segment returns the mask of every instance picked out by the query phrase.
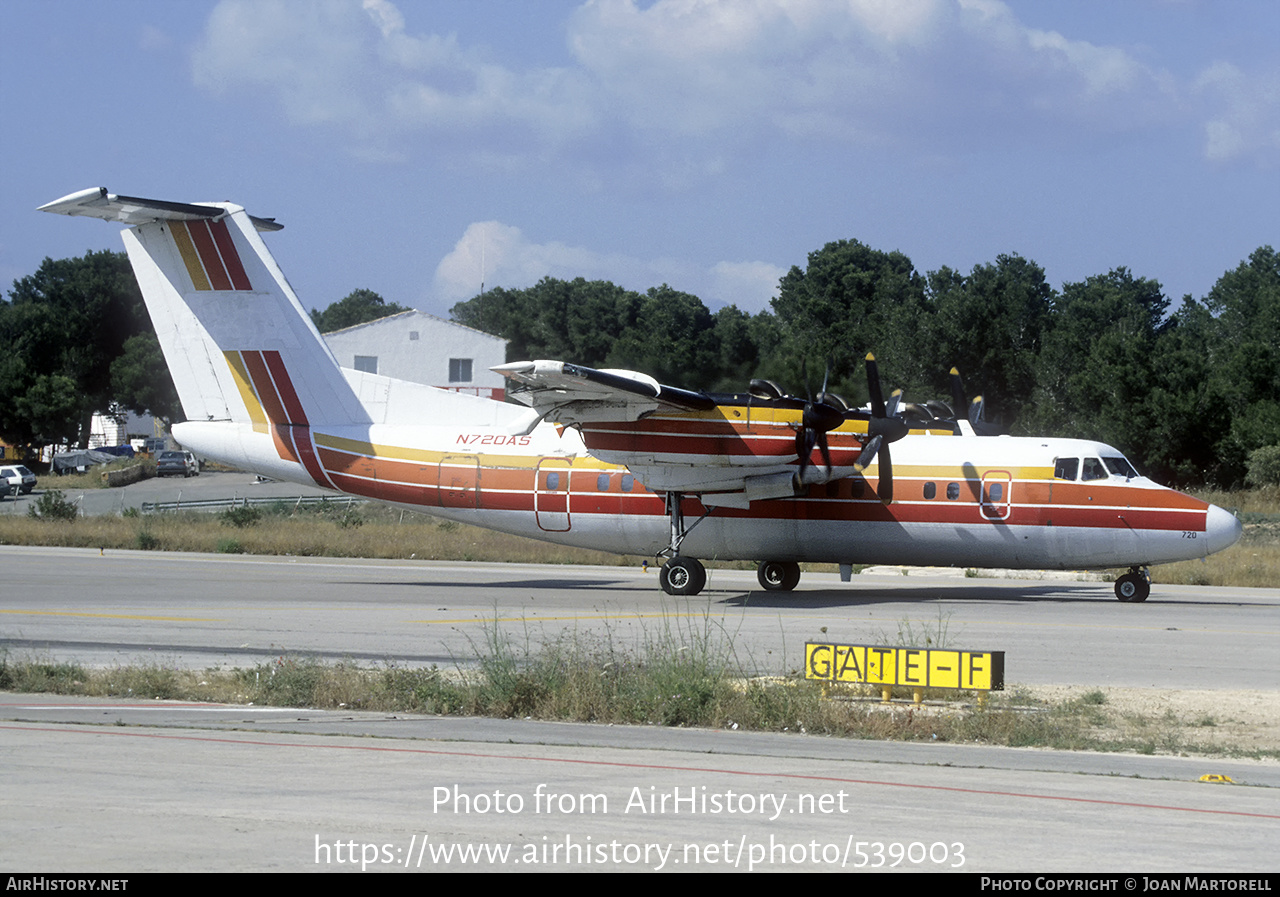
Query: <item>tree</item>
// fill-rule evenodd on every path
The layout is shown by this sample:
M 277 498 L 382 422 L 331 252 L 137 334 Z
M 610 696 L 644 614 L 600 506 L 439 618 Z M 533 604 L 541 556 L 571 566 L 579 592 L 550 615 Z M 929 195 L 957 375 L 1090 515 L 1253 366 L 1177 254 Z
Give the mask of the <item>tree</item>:
M 1212 317 L 1208 346 L 1212 392 L 1230 402 L 1229 432 L 1218 441 L 1217 450 L 1222 463 L 1221 478 L 1229 482 L 1244 476 L 1248 455 L 1257 448 L 1280 443 L 1280 255 L 1268 245 L 1255 250 L 1246 261 L 1221 276 L 1205 299 L 1205 307 Z
M 0 404 L 8 410 L 0 433 L 7 441 L 19 444 L 61 442 L 87 444 L 93 412 L 108 410 L 113 400 L 111 366 L 131 337 L 152 331 L 133 272 L 124 254 L 100 250 L 75 259 L 44 260 L 37 272 L 15 282 L 8 302 L 0 304 L 0 341 L 7 349 L 0 363 Z M 152 370 L 151 377 L 167 379 L 167 371 L 162 365 Z
M 110 364 L 111 393 L 119 404 L 138 414 L 150 414 L 173 422 L 182 419 L 182 409 L 155 332 L 147 331 L 133 336 L 125 341 L 121 355 Z
M 876 353 L 886 385 L 918 386 L 922 373 L 919 342 L 913 337 L 923 306 L 924 284 L 908 257 L 901 253 L 877 251 L 855 240 L 840 240 L 810 254 L 804 271 L 794 265 L 780 281 L 779 296 L 771 302 L 784 334 L 784 345 L 779 347 L 786 356 L 791 392 L 810 387 L 816 392 L 825 368 L 829 367 L 832 387 L 860 397 L 865 395 L 864 381 L 858 370 L 867 351 Z M 800 380 L 819 381 L 802 387 Z
M 608 366 L 642 371 L 665 383 L 691 389 L 709 388 L 721 378 L 720 349 L 715 333 L 715 319 L 698 297 L 675 290 L 664 284 L 648 290 L 637 314 L 636 326 L 630 328 L 616 340 L 608 358 Z
M 635 326 L 637 313 L 642 301 L 642 296 L 607 281 L 588 281 L 582 278 L 567 281 L 546 277 L 534 286 L 524 289 L 495 288 L 454 306 L 450 312 L 452 319 L 467 326 L 508 339 L 508 360 L 556 359 L 598 368 L 604 365 L 620 335 Z
M 1147 447 L 1151 413 L 1148 401 L 1153 385 L 1156 345 L 1169 303 L 1157 281 L 1141 278 L 1135 279 L 1126 268 L 1117 268 L 1105 275 L 1095 275 L 1079 283 L 1067 283 L 1054 303 L 1051 326 L 1046 332 L 1039 361 L 1039 382 L 1032 418 L 1034 426 L 1066 435 L 1101 440 L 1138 456 Z
M 942 380 L 952 365 L 959 367 L 968 391 L 985 396 L 988 418 L 1013 423 L 1030 400 L 1036 385 L 1037 361 L 1055 297 L 1040 266 L 1018 255 L 1000 254 L 994 264 L 976 265 L 966 277 L 946 268 L 929 274 L 929 318 L 920 320 L 921 340 L 931 356 L 930 381 L 935 389 L 946 389 Z
M 376 292 L 366 289 L 356 289 L 341 300 L 331 304 L 322 311 L 313 309 L 311 315 L 314 324 L 321 333 L 329 333 L 388 316 L 412 310 L 394 303 L 388 303 Z

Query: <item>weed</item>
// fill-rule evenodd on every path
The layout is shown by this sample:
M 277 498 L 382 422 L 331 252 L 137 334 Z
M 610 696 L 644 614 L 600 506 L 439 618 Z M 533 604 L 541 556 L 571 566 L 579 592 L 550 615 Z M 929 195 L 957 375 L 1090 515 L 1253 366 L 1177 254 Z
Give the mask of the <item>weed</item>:
M 78 509 L 75 503 L 67 500 L 63 492 L 59 490 L 50 490 L 45 492 L 33 503 L 28 508 L 28 516 L 33 519 L 46 520 L 74 521 L 78 516 Z
M 136 537 L 136 548 L 140 550 L 158 550 L 161 546 L 161 540 L 150 531 L 146 529 L 138 530 Z
M 229 508 L 218 515 L 220 521 L 227 525 L 243 528 L 253 525 L 261 521 L 264 515 L 261 509 L 246 505 Z

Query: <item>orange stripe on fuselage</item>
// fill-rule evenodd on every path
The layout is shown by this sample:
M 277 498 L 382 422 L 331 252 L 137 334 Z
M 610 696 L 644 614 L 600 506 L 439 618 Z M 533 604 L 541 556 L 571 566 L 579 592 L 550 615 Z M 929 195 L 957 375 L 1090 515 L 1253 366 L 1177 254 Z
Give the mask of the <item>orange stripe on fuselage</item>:
M 1043 479 L 1013 479 L 1008 485 L 1012 501 L 1007 518 L 990 519 L 979 502 L 982 480 L 948 475 L 949 471 L 935 470 L 935 499 L 924 500 L 922 471 L 917 468 L 913 477 L 896 479 L 897 501 L 886 507 L 875 495 L 875 479 L 850 478 L 811 488 L 805 497 L 754 502 L 750 509 L 718 508 L 714 515 L 721 518 L 799 520 L 839 522 L 885 522 L 999 526 L 1047 526 L 1204 532 L 1207 506 L 1193 498 L 1170 491 L 1121 486 L 1087 486 Z M 395 456 L 395 448 L 319 435 L 318 458 L 338 489 L 371 498 L 430 506 L 440 504 L 439 478 L 441 466 L 450 466 L 444 453 L 412 450 L 412 457 Z M 632 492 L 620 491 L 622 468 L 607 468 L 594 459 L 575 459 L 574 464 L 588 463 L 592 466 L 568 470 L 571 513 L 663 516 L 663 499 L 636 483 Z M 534 511 L 536 456 L 503 456 L 506 462 L 480 467 L 476 507 L 486 510 Z M 696 497 L 685 498 L 686 515 L 700 515 L 705 509 Z M 944 498 L 947 482 L 962 483 L 959 499 Z M 1066 491 L 1089 490 L 1063 500 L 1064 486 Z M 607 477 L 607 490 L 599 490 L 600 476 Z

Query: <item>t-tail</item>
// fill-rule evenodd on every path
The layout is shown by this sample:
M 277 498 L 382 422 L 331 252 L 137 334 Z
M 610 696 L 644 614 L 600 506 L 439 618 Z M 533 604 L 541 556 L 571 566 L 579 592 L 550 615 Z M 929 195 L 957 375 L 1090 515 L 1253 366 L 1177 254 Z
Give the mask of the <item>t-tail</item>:
M 455 423 L 469 420 L 478 425 L 512 425 L 502 404 L 340 368 L 261 238 L 261 232 L 282 229 L 273 219 L 256 218 L 234 203 L 175 203 L 113 194 L 93 187 L 39 207 L 43 211 L 115 221 L 131 226 L 121 235 L 188 421 L 175 426 L 174 435 L 189 449 L 272 476 L 337 488 L 318 459 L 313 428 L 328 432 L 359 431 L 367 436 L 371 427 L 390 423 L 421 424 L 446 417 Z

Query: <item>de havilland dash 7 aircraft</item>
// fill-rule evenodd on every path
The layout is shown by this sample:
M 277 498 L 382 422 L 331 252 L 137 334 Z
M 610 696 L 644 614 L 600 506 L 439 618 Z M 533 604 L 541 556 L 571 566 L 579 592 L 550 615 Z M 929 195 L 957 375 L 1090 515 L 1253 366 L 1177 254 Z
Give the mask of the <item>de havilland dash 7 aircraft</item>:
M 472 524 L 553 542 L 665 559 L 658 578 L 668 594 L 695 595 L 707 584 L 702 559 L 758 561 L 762 588 L 781 592 L 796 588 L 802 562 L 837 563 L 846 582 L 855 563 L 1045 569 L 1130 568 L 1115 584 L 1120 601 L 1141 602 L 1149 593 L 1148 565 L 1203 557 L 1235 543 L 1242 525 L 1231 513 L 1141 477 L 1119 451 L 1104 444 L 1074 439 L 989 436 L 978 414 L 966 419 L 942 405 L 903 406 L 897 393 L 885 402 L 873 358 L 867 356 L 869 407 L 853 410 L 825 390 L 815 398 L 790 397 L 769 381 L 753 381 L 748 394 L 711 394 L 664 386 L 646 374 L 542 360 L 508 363 L 497 368 L 511 383 L 506 403 L 339 367 L 259 234 L 281 226 L 230 203 L 180 203 L 121 196 L 95 187 L 41 206 L 41 210 L 122 222 L 124 242 L 187 418 L 172 430 L 185 449 L 270 477 L 393 504 Z

